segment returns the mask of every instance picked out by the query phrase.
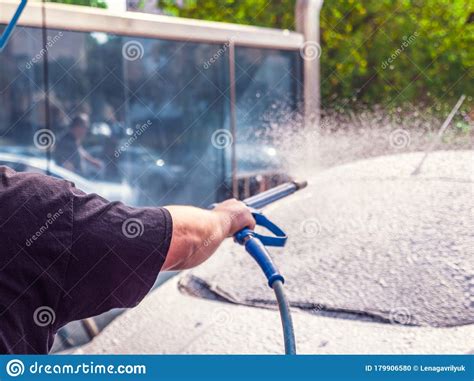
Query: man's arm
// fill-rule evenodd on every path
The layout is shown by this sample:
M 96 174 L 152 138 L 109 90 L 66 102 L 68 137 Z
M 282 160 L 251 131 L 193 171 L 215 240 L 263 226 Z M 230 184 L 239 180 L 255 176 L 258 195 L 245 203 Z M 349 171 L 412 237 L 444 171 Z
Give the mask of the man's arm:
M 61 290 L 63 294 L 57 304 L 56 323 L 58 327 L 68 322 L 100 314 L 112 308 L 128 308 L 136 306 L 151 289 L 159 272 L 164 269 L 171 270 L 185 269 L 198 265 L 208 258 L 225 238 L 246 226 L 253 227 L 254 221 L 247 207 L 242 203 L 235 200 L 230 200 L 220 204 L 212 211 L 183 206 L 171 206 L 167 208 L 146 207 L 140 208 L 130 207 L 119 202 L 110 202 L 94 194 L 87 194 L 71 186 L 70 191 L 72 198 L 69 207 L 73 217 L 71 227 L 73 236 L 66 236 L 72 242 Z
M 65 168 L 73 172 L 75 172 L 77 170 L 74 165 L 71 161 L 66 161 L 61 164 L 64 168 Z
M 103 163 L 99 160 L 95 158 L 85 149 L 81 146 L 78 149 L 79 153 L 83 159 L 87 161 L 91 164 L 97 168 L 101 169 L 103 165 Z
M 165 261 L 163 266 L 163 270 L 180 270 L 192 268 L 200 264 L 210 257 L 216 250 L 225 238 L 230 237 L 238 231 L 245 227 L 255 228 L 255 221 L 246 205 L 239 201 L 232 199 L 219 204 L 211 211 L 192 207 L 182 206 L 169 206 L 165 208 L 171 213 L 173 224 L 173 232 L 170 247 Z

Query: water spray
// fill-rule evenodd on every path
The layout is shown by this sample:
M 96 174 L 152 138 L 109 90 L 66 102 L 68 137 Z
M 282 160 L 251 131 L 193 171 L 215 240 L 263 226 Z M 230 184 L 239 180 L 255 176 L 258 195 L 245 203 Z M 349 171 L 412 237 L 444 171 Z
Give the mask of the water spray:
M 437 146 L 440 142 L 444 133 L 454 117 L 460 108 L 467 96 L 462 95 L 457 102 L 442 125 L 434 141 L 430 145 L 425 152 L 421 160 L 411 175 L 415 176 L 419 174 L 424 163 L 428 156 Z

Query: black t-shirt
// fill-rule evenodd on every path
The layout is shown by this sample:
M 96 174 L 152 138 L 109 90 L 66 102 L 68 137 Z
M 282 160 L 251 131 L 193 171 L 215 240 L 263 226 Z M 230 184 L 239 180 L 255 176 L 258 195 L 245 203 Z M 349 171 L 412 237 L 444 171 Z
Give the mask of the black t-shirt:
M 132 208 L 117 202 L 109 202 L 94 194 L 88 195 L 77 189 L 69 182 L 38 174 L 28 173 L 18 173 L 6 167 L 0 167 L 0 353 L 35 354 L 46 354 L 51 348 L 55 332 L 68 322 L 100 314 L 113 308 L 136 306 L 152 287 L 164 262 L 170 245 L 172 233 L 172 220 L 169 212 L 163 208 Z

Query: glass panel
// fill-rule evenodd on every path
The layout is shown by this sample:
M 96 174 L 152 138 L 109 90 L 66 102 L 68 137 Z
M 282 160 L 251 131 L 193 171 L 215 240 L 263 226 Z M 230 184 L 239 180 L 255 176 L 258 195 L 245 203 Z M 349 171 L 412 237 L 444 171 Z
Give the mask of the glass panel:
M 169 203 L 187 203 L 205 206 L 230 194 L 229 181 L 231 156 L 229 107 L 228 46 L 116 36 L 109 34 L 48 30 L 48 66 L 50 97 L 49 118 L 55 144 L 49 164 L 44 151 L 34 144 L 37 133 L 46 127 L 46 104 L 44 91 L 43 62 L 46 52 L 42 48 L 41 29 L 18 27 L 0 58 L 0 152 L 4 163 L 29 170 L 48 171 L 53 175 L 73 181 L 86 192 L 96 192 L 111 200 L 120 200 L 135 205 L 161 205 Z M 301 90 L 301 62 L 298 52 L 236 47 L 237 145 L 238 173 L 245 176 L 280 171 L 283 161 L 267 132 L 287 114 L 296 109 Z
M 236 149 L 238 177 L 246 177 L 259 174 L 280 172 L 284 166 L 284 158 L 279 155 L 278 150 L 273 143 L 275 137 L 271 134 L 274 126 L 281 123 L 297 108 L 302 89 L 301 60 L 298 52 L 283 51 L 242 47 L 236 47 L 236 88 L 237 106 L 236 110 L 237 126 Z
M 128 93 L 128 104 L 127 125 L 131 132 L 145 126 L 146 131 L 123 152 L 130 162 L 140 163 L 128 169 L 127 175 L 140 185 L 141 204 L 189 203 L 201 206 L 206 206 L 220 198 L 225 187 L 224 150 L 211 145 L 213 134 L 216 130 L 227 128 L 229 102 L 227 92 L 228 76 L 228 61 L 226 47 L 218 45 L 159 40 L 141 38 L 137 39 L 127 38 L 124 44 L 125 68 Z
M 125 115 L 126 111 L 125 92 L 123 79 L 122 38 L 111 34 L 48 30 L 48 38 L 56 43 L 49 50 L 49 74 L 51 109 L 52 116 L 58 113 L 64 114 L 65 118 L 52 118 L 51 128 L 56 136 L 56 145 L 52 158 L 54 162 L 51 167 L 59 173 L 75 179 L 76 186 L 89 193 L 95 192 L 110 200 L 120 200 L 133 205 L 138 205 L 138 194 L 129 181 L 116 153 L 123 138 L 126 134 Z
M 46 167 L 46 151 L 40 148 L 46 148 L 50 144 L 47 135 L 35 141 L 35 134 L 45 128 L 45 102 L 43 82 L 43 68 L 42 37 L 40 29 L 20 27 L 16 27 L 9 42 L 0 55 L 0 164 L 8 165 L 17 169 L 45 171 Z M 0 32 L 3 32 L 4 26 L 0 26 Z

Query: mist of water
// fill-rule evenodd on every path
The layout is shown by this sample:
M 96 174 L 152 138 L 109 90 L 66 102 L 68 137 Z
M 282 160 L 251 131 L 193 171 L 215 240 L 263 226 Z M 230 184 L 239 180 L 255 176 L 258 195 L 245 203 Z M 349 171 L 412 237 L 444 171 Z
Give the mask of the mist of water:
M 424 151 L 434 139 L 443 121 L 441 114 L 428 108 L 401 107 L 388 111 L 381 107 L 377 106 L 371 109 L 365 109 L 337 111 L 333 110 L 323 112 L 319 121 L 314 123 L 309 123 L 299 114 L 287 112 L 273 113 L 266 118 L 269 127 L 258 137 L 265 142 L 270 142 L 275 147 L 285 163 L 288 173 L 297 178 L 308 178 L 329 167 L 371 157 L 419 151 Z M 474 121 L 465 113 L 460 113 L 451 124 L 436 150 L 473 149 Z

